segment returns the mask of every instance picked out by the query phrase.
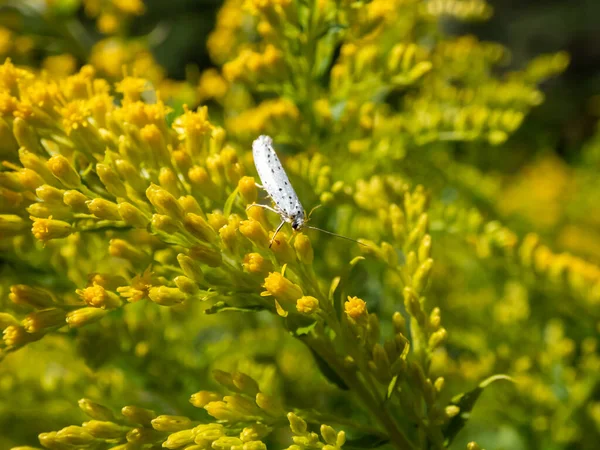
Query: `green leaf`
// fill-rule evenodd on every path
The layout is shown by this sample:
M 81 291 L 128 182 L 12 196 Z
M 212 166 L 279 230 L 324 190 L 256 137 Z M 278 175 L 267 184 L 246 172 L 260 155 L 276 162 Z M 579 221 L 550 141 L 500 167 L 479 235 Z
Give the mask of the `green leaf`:
M 294 333 L 296 336 L 300 336 L 309 334 L 315 327 L 317 325 L 317 321 L 313 321 L 313 322 L 305 326 L 303 326 L 299 327 L 294 330 Z
M 388 386 L 387 390 L 386 399 L 389 400 L 392 396 L 396 386 L 398 379 L 399 375 L 395 375 L 392 379 Z
M 499 380 L 507 380 L 513 382 L 515 381 L 507 375 L 499 374 L 490 377 L 481 382 L 476 388 L 468 392 L 460 394 L 452 398 L 450 405 L 454 405 L 460 407 L 460 412 L 449 421 L 444 431 L 444 445 L 449 446 L 454 438 L 458 433 L 466 424 L 470 416 L 471 411 L 484 389 L 492 383 Z
M 222 301 L 220 301 L 205 310 L 204 309 L 204 314 L 214 314 L 227 311 L 248 312 L 256 312 L 261 311 L 267 309 L 262 305 L 252 305 L 240 307 L 230 305 Z
M 226 201 L 224 207 L 223 216 L 228 217 L 231 213 L 232 207 L 235 200 L 237 196 L 239 188 L 236 188 L 230 195 Z

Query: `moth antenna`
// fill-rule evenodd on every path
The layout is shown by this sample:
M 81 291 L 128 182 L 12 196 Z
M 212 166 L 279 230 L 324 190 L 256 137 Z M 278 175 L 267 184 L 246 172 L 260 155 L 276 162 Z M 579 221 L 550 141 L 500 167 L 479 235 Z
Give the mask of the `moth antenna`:
M 307 221 L 309 221 L 314 211 L 322 206 L 320 203 L 312 208 L 308 214 L 307 219 Z
M 311 229 L 319 231 L 336 237 L 351 241 L 359 244 L 363 246 L 368 247 L 368 245 L 361 242 L 357 240 L 341 235 L 322 229 L 316 227 L 305 225 L 305 227 Z

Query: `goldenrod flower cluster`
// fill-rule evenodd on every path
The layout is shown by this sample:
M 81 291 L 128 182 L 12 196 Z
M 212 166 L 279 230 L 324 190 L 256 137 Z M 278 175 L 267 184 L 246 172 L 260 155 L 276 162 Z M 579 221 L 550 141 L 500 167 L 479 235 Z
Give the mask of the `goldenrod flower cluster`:
M 472 436 L 495 449 L 500 427 L 511 427 L 509 446 L 518 447 L 525 438 L 566 449 L 593 443 L 600 418 L 597 390 L 600 287 L 599 250 L 579 236 L 597 236 L 598 217 L 591 206 L 600 186 L 584 167 L 572 171 L 546 156 L 509 181 L 476 167 L 453 150 L 457 144 L 481 153 L 508 152 L 507 142 L 533 108 L 545 100 L 539 84 L 566 69 L 567 54 L 542 55 L 523 68 L 498 74 L 511 59 L 508 48 L 470 36 L 446 36 L 438 20 L 482 21 L 493 11 L 484 0 L 303 1 L 275 0 L 225 1 L 206 45 L 216 66 L 200 74 L 194 87 L 169 81 L 144 44 L 124 37 L 128 20 L 145 12 L 142 0 L 83 1 L 84 8 L 107 38 L 96 43 L 83 67 L 72 54 L 45 58 L 41 71 L 6 59 L 0 69 L 0 249 L 4 263 L 0 285 L 0 394 L 8 406 L 0 408 L 0 425 L 28 423 L 24 433 L 1 433 L 0 446 L 17 448 L 22 440 L 57 450 L 92 449 L 338 450 L 348 448 L 443 449 L 453 445 L 478 450 Z M 279 216 L 254 204 L 268 202 L 252 164 L 251 141 L 263 133 L 269 133 L 304 207 L 324 206 L 307 215 L 311 224 L 359 241 L 355 243 L 311 230 L 292 231 L 287 225 L 275 235 Z M 22 47 L 0 28 L 0 55 L 13 56 Z M 584 153 L 590 164 L 600 161 L 597 136 Z M 566 216 L 573 224 L 555 232 Z M 564 198 L 573 199 L 577 207 L 564 206 Z

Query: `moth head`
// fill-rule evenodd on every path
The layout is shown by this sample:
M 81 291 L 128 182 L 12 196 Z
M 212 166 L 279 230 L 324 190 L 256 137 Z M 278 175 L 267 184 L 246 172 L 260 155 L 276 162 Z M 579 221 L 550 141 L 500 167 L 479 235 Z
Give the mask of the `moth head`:
M 306 221 L 305 220 L 305 216 L 303 212 L 300 212 L 292 218 L 291 227 L 296 231 L 301 229 L 304 225 Z

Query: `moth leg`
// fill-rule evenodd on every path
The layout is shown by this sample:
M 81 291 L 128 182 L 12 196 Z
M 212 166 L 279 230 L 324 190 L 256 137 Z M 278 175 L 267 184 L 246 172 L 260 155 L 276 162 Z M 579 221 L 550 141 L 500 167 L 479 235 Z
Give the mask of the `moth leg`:
M 261 184 L 255 182 L 255 185 L 257 188 L 264 189 L 263 185 L 259 185 Z
M 271 211 L 276 213 L 276 214 L 280 215 L 280 212 L 273 208 L 269 206 L 256 203 L 254 203 L 247 206 L 246 210 L 248 210 L 253 207 L 260 207 Z
M 270 249 L 274 241 L 276 236 L 280 230 L 286 222 L 287 221 L 283 220 L 282 221 L 277 228 L 274 233 L 272 238 L 271 239 L 269 246 Z

